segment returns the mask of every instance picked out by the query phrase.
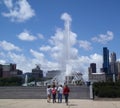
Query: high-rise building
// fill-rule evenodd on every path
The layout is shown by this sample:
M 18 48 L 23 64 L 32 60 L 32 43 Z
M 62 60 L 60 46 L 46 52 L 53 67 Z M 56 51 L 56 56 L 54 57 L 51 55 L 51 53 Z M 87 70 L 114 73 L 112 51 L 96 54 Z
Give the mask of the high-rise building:
M 96 63 L 91 63 L 90 65 L 91 71 L 92 73 L 96 73 Z
M 103 47 L 103 72 L 104 70 L 105 74 L 109 74 L 109 49 L 108 51 L 107 47 Z
M 116 79 L 120 80 L 120 62 L 115 63 L 117 64 L 118 74 L 118 78 Z
M 91 63 L 89 68 L 88 69 L 89 75 L 88 73 L 88 78 L 90 82 L 102 82 L 100 81 L 105 82 L 106 80 L 105 73 L 103 72 L 96 73 L 96 64 L 95 63 Z
M 2 69 L 2 65 L 0 63 L 0 77 L 4 76 L 3 75 Z
M 116 53 L 114 52 L 112 53 L 111 54 L 111 62 L 114 63 L 116 62 Z
M 117 70 L 116 61 L 116 53 L 112 52 L 114 53 L 111 53 L 111 54 L 110 58 L 111 56 L 110 69 L 110 73 L 115 74 L 117 74 Z
M 110 67 L 110 74 L 114 75 L 113 76 L 113 80 L 114 82 L 119 79 L 118 68 L 119 64 L 118 66 L 118 62 L 116 62 L 116 53 L 114 52 L 112 52 L 110 58 L 111 58 Z

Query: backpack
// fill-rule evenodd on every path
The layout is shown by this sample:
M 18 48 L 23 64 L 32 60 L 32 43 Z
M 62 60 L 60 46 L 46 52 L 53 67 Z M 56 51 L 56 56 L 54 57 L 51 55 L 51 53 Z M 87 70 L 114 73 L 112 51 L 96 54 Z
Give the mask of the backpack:
M 52 94 L 56 94 L 56 89 L 54 87 L 52 90 Z

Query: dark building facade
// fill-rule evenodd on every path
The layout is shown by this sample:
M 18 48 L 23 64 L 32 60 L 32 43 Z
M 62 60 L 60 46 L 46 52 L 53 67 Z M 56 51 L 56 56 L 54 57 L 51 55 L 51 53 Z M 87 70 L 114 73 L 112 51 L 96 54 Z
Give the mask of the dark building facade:
M 3 75 L 1 74 L 3 74 L 2 69 L 2 65 L 0 63 L 0 79 Z
M 103 70 L 105 73 L 106 74 L 110 74 L 109 69 L 109 51 L 106 46 L 105 48 L 104 46 L 103 51 Z
M 10 67 L 10 71 L 15 71 L 16 69 L 16 64 L 12 64 L 11 62 Z
M 111 52 L 110 59 L 111 57 L 110 68 L 110 72 L 113 76 L 114 81 L 118 79 L 118 63 L 116 61 L 116 53 L 114 51 L 112 54 Z
M 95 63 L 91 63 L 89 69 L 88 67 L 89 71 L 88 69 L 89 73 L 89 79 L 91 79 L 100 78 L 100 76 L 101 76 L 101 80 L 102 79 L 101 81 L 113 81 L 114 82 L 118 80 L 120 80 L 120 62 L 118 61 L 117 60 L 116 53 L 114 52 L 113 51 L 110 55 L 110 62 L 109 59 L 109 51 L 107 47 L 103 47 L 103 65 L 101 69 L 100 68 L 101 75 L 96 75 L 98 74 L 94 73 L 96 72 L 95 67 L 96 67 Z M 102 78 L 103 76 L 103 79 Z
M 104 46 L 103 51 L 103 72 L 105 72 L 106 77 L 106 81 L 114 81 L 115 82 L 118 78 L 118 63 L 116 61 L 116 53 L 114 52 L 111 53 L 110 57 L 111 61 L 109 63 L 109 51 L 106 46 L 105 48 Z
M 39 68 L 41 67 L 37 65 L 36 68 L 32 69 L 32 74 L 33 78 L 37 79 L 36 80 L 40 78 L 43 78 L 43 71 Z
M 110 67 L 110 73 L 115 74 L 117 74 L 117 70 L 116 59 L 116 53 L 112 52 L 114 53 L 111 53 L 111 57 L 110 55 L 111 58 Z
M 21 71 L 22 70 L 16 69 L 16 64 L 15 64 L 9 63 L 11 64 L 7 64 L 1 65 L 0 63 L 0 77 L 4 78 L 13 77 L 20 76 L 24 73 Z
M 96 73 L 96 63 L 91 63 L 90 65 L 91 71 L 92 73 Z
M 116 53 L 114 52 L 112 53 L 111 54 L 111 62 L 114 63 L 116 62 Z

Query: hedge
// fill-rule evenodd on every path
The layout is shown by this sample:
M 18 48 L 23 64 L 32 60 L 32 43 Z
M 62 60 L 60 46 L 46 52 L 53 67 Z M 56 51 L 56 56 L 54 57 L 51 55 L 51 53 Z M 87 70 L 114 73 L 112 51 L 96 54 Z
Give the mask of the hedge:
M 117 83 L 111 82 L 95 82 L 97 83 L 93 83 L 93 86 L 94 96 L 103 97 L 109 97 L 113 98 L 120 97 L 120 82 L 115 82 Z

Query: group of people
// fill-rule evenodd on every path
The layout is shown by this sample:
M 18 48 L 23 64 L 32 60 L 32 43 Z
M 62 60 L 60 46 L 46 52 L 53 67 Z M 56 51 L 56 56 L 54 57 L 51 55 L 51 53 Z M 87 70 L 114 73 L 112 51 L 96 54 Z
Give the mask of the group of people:
M 51 102 L 51 97 L 54 104 L 56 101 L 56 96 L 58 99 L 58 103 L 62 103 L 62 100 L 64 94 L 64 96 L 66 105 L 68 105 L 68 99 L 70 90 L 68 86 L 66 85 L 64 85 L 64 87 L 61 85 L 60 84 L 57 88 L 54 84 L 52 87 L 49 85 L 48 84 L 47 91 L 47 102 Z

